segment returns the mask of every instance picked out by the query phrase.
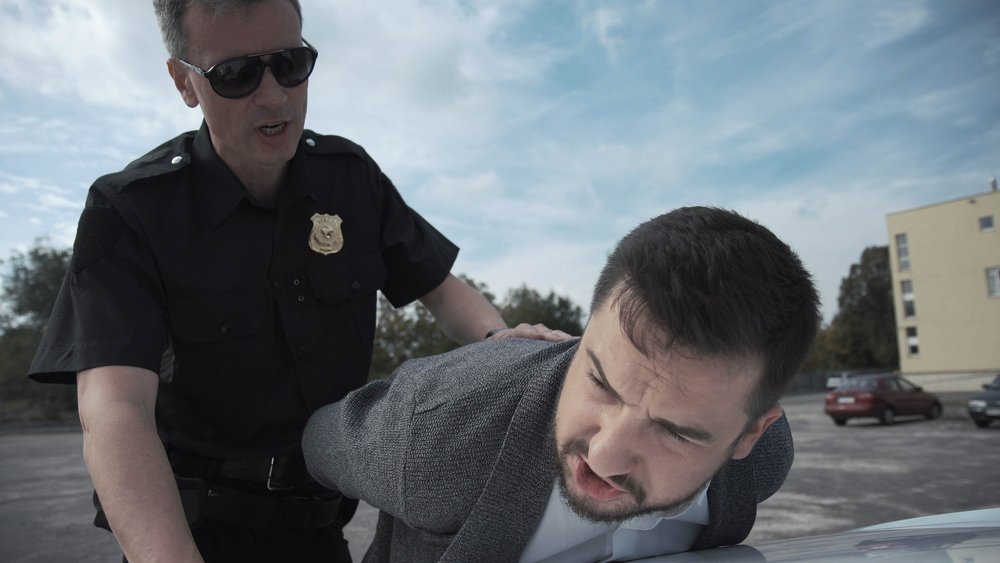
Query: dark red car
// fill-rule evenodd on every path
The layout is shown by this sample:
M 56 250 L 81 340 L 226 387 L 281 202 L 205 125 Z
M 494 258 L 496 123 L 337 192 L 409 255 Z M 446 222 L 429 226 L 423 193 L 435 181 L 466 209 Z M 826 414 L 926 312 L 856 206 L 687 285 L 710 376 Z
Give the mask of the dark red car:
M 882 424 L 893 424 L 896 416 L 911 415 L 922 415 L 930 419 L 938 418 L 942 412 L 942 405 L 937 396 L 924 390 L 898 375 L 892 373 L 851 377 L 825 396 L 825 411 L 839 427 L 845 425 L 848 419 L 868 417 L 880 420 Z

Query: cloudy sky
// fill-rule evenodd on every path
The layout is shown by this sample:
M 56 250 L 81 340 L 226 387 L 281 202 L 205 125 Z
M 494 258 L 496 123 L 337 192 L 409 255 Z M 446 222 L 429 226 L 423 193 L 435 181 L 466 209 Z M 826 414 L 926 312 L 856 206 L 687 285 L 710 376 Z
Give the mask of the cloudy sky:
M 343 135 L 367 147 L 409 202 L 464 249 L 455 269 L 485 283 L 498 295 L 519 284 L 566 295 L 585 308 L 592 282 L 612 244 L 640 221 L 680 205 L 705 204 L 733 208 L 772 228 L 799 252 L 821 286 L 827 320 L 835 312 L 839 282 L 866 246 L 887 244 L 885 214 L 987 191 L 989 178 L 1000 173 L 1000 4 L 994 0 L 657 1 L 461 0 L 303 0 L 304 35 L 321 53 L 310 83 L 309 129 Z M 27 248 L 41 235 L 57 246 L 70 246 L 87 189 L 96 176 L 118 169 L 166 139 L 200 125 L 200 112 L 186 108 L 170 82 L 150 2 L 113 0 L 0 0 L 0 258 Z

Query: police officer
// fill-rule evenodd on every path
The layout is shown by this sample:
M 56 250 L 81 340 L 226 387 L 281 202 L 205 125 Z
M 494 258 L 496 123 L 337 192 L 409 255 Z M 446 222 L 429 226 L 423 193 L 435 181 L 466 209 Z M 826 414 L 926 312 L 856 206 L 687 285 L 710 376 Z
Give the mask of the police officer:
M 154 6 L 170 57 L 166 66 L 185 104 L 203 111 L 203 127 L 166 142 L 117 173 L 101 177 L 92 186 L 79 225 L 71 265 L 29 375 L 40 382 L 77 382 L 86 464 L 94 482 L 99 510 L 95 523 L 112 529 L 127 558 L 133 561 L 350 561 L 341 529 L 355 504 L 316 485 L 303 469 L 299 440 L 308 414 L 363 384 L 370 366 L 377 290 L 398 307 L 418 299 L 431 310 L 448 337 L 463 344 L 500 329 L 501 336 L 566 337 L 537 325 L 508 329 L 499 314 L 479 293 L 449 273 L 458 249 L 404 203 L 396 189 L 362 148 L 342 138 L 318 135 L 304 128 L 308 79 L 319 54 L 301 35 L 301 11 L 297 0 L 154 0 Z

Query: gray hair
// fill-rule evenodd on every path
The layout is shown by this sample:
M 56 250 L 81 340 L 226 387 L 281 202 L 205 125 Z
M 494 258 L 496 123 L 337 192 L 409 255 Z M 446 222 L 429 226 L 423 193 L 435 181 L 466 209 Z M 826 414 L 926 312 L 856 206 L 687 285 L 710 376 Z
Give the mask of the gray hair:
M 265 0 L 153 0 L 153 5 L 165 47 L 172 58 L 184 58 L 188 45 L 188 37 L 183 25 L 183 19 L 187 10 L 196 5 L 201 6 L 215 18 L 219 18 L 231 9 L 238 8 L 243 9 L 245 13 L 249 13 L 253 6 Z M 298 13 L 300 28 L 302 24 L 302 14 L 300 5 L 298 0 L 288 0 Z

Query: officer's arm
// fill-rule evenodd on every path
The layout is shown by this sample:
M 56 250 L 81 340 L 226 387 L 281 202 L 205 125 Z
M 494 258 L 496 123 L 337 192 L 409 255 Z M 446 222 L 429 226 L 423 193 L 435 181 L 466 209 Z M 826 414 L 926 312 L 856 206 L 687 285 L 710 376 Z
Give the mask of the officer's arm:
M 154 413 L 159 377 L 148 369 L 120 366 L 109 366 L 82 371 L 77 374 L 79 412 L 83 430 L 83 448 L 84 460 L 115 535 L 126 557 L 131 561 L 202 561 L 187 525 L 177 489 L 165 452 L 157 434 Z
M 446 336 L 456 342 L 463 345 L 482 340 L 489 331 L 507 326 L 497 309 L 475 289 L 450 273 L 443 282 L 419 299 L 432 314 Z
M 419 299 L 429 309 L 445 334 L 452 340 L 463 345 L 482 340 L 489 332 L 503 329 L 496 334 L 495 338 L 528 338 L 558 342 L 568 339 L 570 335 L 562 331 L 549 329 L 543 324 L 530 325 L 523 323 L 512 329 L 508 328 L 502 317 L 493 305 L 476 290 L 450 273 L 440 285 Z

